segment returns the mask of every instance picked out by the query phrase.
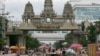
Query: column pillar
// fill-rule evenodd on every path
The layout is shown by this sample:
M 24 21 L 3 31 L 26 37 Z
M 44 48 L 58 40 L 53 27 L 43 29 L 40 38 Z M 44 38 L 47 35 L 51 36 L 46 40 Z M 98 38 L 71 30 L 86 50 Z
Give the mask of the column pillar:
M 26 39 L 27 31 L 23 31 L 22 40 L 23 38 L 23 45 L 26 49 Z M 25 50 L 23 50 L 23 54 L 25 54 Z
M 18 38 L 19 38 L 18 42 L 19 46 L 24 46 L 24 38 L 21 34 Z
M 26 43 L 25 36 L 24 35 L 20 35 L 19 38 L 18 45 L 20 46 L 24 46 L 26 49 Z M 25 54 L 25 50 L 23 50 L 22 49 L 21 54 Z
M 100 47 L 100 34 L 98 35 L 97 36 L 97 47 L 99 47 L 100 49 L 99 45 Z
M 74 35 L 72 36 L 73 38 L 73 43 L 78 43 L 78 36 Z
M 7 36 L 6 43 L 7 47 L 10 47 L 10 41 L 9 36 Z

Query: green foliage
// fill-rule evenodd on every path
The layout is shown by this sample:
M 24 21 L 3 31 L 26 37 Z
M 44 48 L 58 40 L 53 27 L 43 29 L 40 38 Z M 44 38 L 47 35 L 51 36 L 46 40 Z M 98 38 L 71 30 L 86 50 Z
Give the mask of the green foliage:
M 65 37 L 66 43 L 67 41 L 67 46 L 65 47 L 70 47 L 70 45 L 71 45 L 73 40 L 72 33 L 68 33 Z M 80 44 L 84 45 L 82 46 L 87 46 L 87 41 L 85 36 L 84 35 L 80 35 L 78 36 L 79 40 L 78 40 Z M 80 36 L 80 37 L 79 38 L 79 36 Z
M 5 38 L 1 38 L 0 36 L 0 46 L 5 45 L 6 44 L 4 40 L 5 40 Z
M 67 41 L 67 47 L 71 47 L 70 46 L 72 43 L 73 38 L 72 37 L 72 33 L 68 33 L 65 37 L 65 41 Z
M 79 37 L 79 43 L 83 45 L 85 47 L 87 47 L 87 43 L 86 36 L 83 35 Z
M 70 33 L 66 34 L 65 39 L 66 40 L 61 40 L 54 43 L 54 47 L 56 48 L 60 48 L 63 47 L 62 43 L 67 42 L 67 43 L 66 47 L 70 47 L 70 46 L 72 43 L 72 35 L 73 34 Z
M 88 37 L 89 43 L 95 43 L 96 41 L 96 28 L 92 23 L 88 28 L 88 34 L 89 32 Z
M 39 42 L 36 38 L 32 38 L 31 35 L 27 35 L 26 38 L 26 47 L 29 48 L 34 48 L 39 47 L 40 43 Z
M 54 43 L 54 47 L 58 49 L 59 48 L 63 47 L 62 43 L 66 41 L 63 40 L 59 40 L 61 41 L 58 41 Z
M 84 22 L 81 23 L 82 31 L 86 30 L 85 29 Z

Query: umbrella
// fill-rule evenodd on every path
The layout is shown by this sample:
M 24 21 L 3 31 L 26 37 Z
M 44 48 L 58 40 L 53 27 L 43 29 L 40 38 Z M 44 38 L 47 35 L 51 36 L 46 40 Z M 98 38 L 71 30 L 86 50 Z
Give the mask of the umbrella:
M 40 49 L 45 48 L 49 48 L 47 46 L 43 45 L 39 47 Z
M 26 49 L 25 46 L 21 46 L 18 48 L 22 50 Z
M 16 46 L 11 46 L 10 49 L 18 49 L 18 47 Z
M 72 49 L 70 48 L 66 50 L 66 53 L 71 53 L 75 54 L 76 52 Z
M 79 47 L 76 49 L 80 50 L 84 48 L 83 47 Z
M 82 47 L 82 45 L 80 44 L 73 44 L 72 43 L 71 48 L 75 48 Z

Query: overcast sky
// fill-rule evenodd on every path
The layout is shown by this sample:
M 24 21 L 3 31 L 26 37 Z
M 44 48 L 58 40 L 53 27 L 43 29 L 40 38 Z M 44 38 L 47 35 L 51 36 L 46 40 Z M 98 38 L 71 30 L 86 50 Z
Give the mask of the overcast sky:
M 23 14 L 24 10 L 25 4 L 29 1 L 32 3 L 34 10 L 35 14 L 40 14 L 42 12 L 44 4 L 44 0 L 10 0 L 6 0 L 6 11 L 10 12 L 10 16 L 14 16 L 14 18 L 9 18 L 12 20 L 17 20 L 17 21 L 21 20 L 21 15 Z M 69 0 L 53 0 L 54 9 L 57 14 L 62 14 L 64 6 L 64 4 Z M 82 3 L 80 4 L 84 3 L 82 4 L 87 3 L 88 4 L 92 2 L 96 3 L 100 3 L 100 0 L 78 0 L 82 2 L 76 2 L 78 3 Z M 1 0 L 0 0 L 0 4 L 1 4 Z M 71 2 L 74 3 L 75 5 L 75 2 Z M 76 0 L 74 0 L 74 1 L 75 1 Z
M 10 1 L 12 0 L 7 0 L 6 3 L 6 9 L 9 13 L 10 11 L 10 15 L 15 17 L 10 19 L 16 20 L 19 21 L 17 20 L 21 20 L 21 15 L 23 14 L 25 5 L 28 1 L 29 0 L 14 0 Z M 42 12 L 44 4 L 44 0 L 30 0 L 31 4 L 32 3 L 34 10 L 35 14 L 40 14 Z M 53 3 L 55 12 L 59 13 L 57 14 L 62 14 L 64 4 L 68 1 L 66 0 L 62 0 L 64 1 L 58 0 L 53 0 Z

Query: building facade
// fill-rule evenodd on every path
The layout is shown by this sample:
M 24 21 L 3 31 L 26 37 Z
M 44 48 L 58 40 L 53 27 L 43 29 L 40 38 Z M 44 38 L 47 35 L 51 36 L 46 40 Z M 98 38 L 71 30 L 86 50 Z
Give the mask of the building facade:
M 52 0 L 45 0 L 44 3 L 44 8 L 42 12 L 41 11 L 40 15 L 35 15 L 33 5 L 29 2 L 25 5 L 24 14 L 23 12 L 22 18 L 23 22 L 19 25 L 19 29 L 25 31 L 25 30 L 30 31 L 34 30 L 33 31 L 37 31 L 40 33 L 34 32 L 33 35 L 33 36 L 37 38 L 39 40 L 45 40 L 43 41 L 47 40 L 45 41 L 55 40 L 53 41 L 60 40 L 64 40 L 64 37 L 65 33 L 61 33 L 57 32 L 58 31 L 67 31 L 78 30 L 79 29 L 77 24 L 76 24 L 74 20 L 75 20 L 75 17 L 73 13 L 72 6 L 68 1 L 64 6 L 64 8 L 62 14 L 63 15 L 57 15 L 57 14 L 53 8 L 53 4 Z M 63 35 L 64 36 L 59 36 L 59 34 Z M 55 32 L 56 31 L 56 34 Z
M 75 19 L 82 20 L 87 20 L 85 19 L 90 20 L 98 20 L 100 17 L 100 4 L 97 4 L 94 3 L 90 4 L 77 4 L 73 6 L 74 13 L 75 15 Z
M 50 29 L 48 30 L 55 29 L 53 30 L 58 29 L 62 29 L 71 30 L 78 29 L 77 24 L 73 21 L 75 20 L 75 16 L 74 16 L 71 4 L 68 2 L 64 5 L 64 7 L 62 15 L 56 15 L 58 14 L 54 11 L 53 6 L 52 0 L 45 0 L 44 4 L 44 8 L 42 12 L 41 11 L 40 15 L 35 15 L 33 6 L 29 1 L 25 6 L 24 12 L 22 16 L 23 23 L 20 24 L 19 29 L 24 30 L 34 30 L 35 29 L 40 30 L 38 29 L 43 30 L 47 30 Z

